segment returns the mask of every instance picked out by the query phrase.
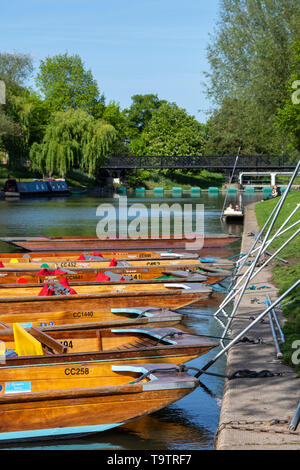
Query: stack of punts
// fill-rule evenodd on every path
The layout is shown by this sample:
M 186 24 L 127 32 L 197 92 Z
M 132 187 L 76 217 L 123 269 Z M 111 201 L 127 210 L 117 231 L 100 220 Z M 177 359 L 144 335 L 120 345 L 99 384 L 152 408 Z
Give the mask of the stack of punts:
M 2 418 L 0 425 L 0 442 L 82 435 L 106 430 L 165 407 L 194 390 L 198 382 L 192 375 L 188 374 L 184 364 L 208 352 L 219 344 L 207 337 L 193 334 L 182 323 L 183 315 L 176 310 L 193 304 L 206 303 L 214 295 L 212 285 L 221 281 L 230 275 L 231 262 L 220 258 L 200 259 L 198 249 L 187 251 L 186 244 L 191 239 L 130 239 L 100 240 L 95 237 L 21 237 L 1 239 L 29 251 L 25 253 L 0 253 L 0 410 Z M 204 247 L 225 247 L 239 238 L 234 236 L 220 234 L 204 236 Z M 183 249 L 180 253 L 172 250 Z

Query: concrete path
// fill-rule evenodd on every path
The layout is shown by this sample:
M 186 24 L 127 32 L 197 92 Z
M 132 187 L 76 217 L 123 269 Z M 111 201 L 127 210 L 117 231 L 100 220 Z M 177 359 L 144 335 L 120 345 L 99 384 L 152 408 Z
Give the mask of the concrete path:
M 279 376 L 263 378 L 239 378 L 225 381 L 224 391 L 218 430 L 215 438 L 216 450 L 300 450 L 300 423 L 295 432 L 289 431 L 289 425 L 292 418 L 300 401 L 300 380 L 291 368 L 283 364 L 281 360 L 277 358 L 268 316 L 267 314 L 263 323 L 256 324 L 245 336 L 251 340 L 258 340 L 262 338 L 263 342 L 258 344 L 246 343 L 237 343 L 228 351 L 227 376 L 239 370 L 248 369 L 255 371 L 268 370 L 274 373 L 282 372 L 284 376 Z M 266 308 L 264 302 L 268 293 L 273 302 L 277 296 L 277 290 L 272 281 L 272 267 L 268 266 L 251 281 L 248 286 L 271 286 L 271 288 L 258 290 L 246 290 L 232 324 L 231 333 L 232 338 L 250 323 L 250 317 L 255 317 Z M 241 253 L 247 253 L 253 244 L 253 238 L 250 233 L 259 231 L 256 220 L 254 209 L 254 203 L 246 207 L 244 230 L 241 249 Z M 284 321 L 283 317 L 276 309 L 281 326 Z

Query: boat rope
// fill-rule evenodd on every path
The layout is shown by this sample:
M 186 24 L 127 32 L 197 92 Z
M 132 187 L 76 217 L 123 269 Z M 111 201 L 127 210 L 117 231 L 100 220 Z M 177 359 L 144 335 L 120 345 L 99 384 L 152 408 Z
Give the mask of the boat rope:
M 227 258 L 225 259 L 230 259 L 241 258 L 246 256 L 246 254 L 240 253 L 241 254 L 237 254 L 233 256 Z
M 176 372 L 180 373 L 187 372 L 190 370 L 196 371 L 197 372 L 194 377 L 197 378 L 202 374 L 223 378 L 230 380 L 241 378 L 268 378 L 282 376 L 286 375 L 282 372 L 271 372 L 270 370 L 252 371 L 254 370 L 244 369 L 238 370 L 233 373 L 229 375 L 216 373 L 217 372 L 210 372 L 194 367 L 183 365 L 173 366 L 175 367 L 165 368 L 161 368 L 153 369 L 149 370 L 143 374 L 137 379 L 129 383 L 134 384 L 139 383 L 139 382 L 153 374 L 158 373 Z
M 283 376 L 284 374 L 285 373 L 279 372 L 272 372 L 268 370 L 255 371 L 247 369 L 240 369 L 229 375 L 224 374 L 220 374 L 209 372 L 205 370 L 200 369 L 193 367 L 188 366 L 187 369 L 196 370 L 197 372 L 195 376 L 197 378 L 202 374 L 218 376 L 223 378 L 227 378 L 228 380 L 232 380 L 238 378 L 265 378 Z
M 188 332 L 183 332 L 179 331 L 177 332 L 173 332 L 167 333 L 163 336 L 159 338 L 155 344 L 155 346 L 159 344 L 164 338 L 168 337 L 173 338 L 176 336 L 181 336 L 185 335 L 192 336 L 209 338 L 222 340 L 226 340 L 230 341 L 233 339 L 229 337 L 214 336 L 212 335 L 199 334 Z M 241 339 L 239 340 L 234 344 L 243 343 L 260 344 L 264 344 L 264 340 L 260 337 L 256 339 L 249 339 L 249 338 L 245 336 Z
M 203 337 L 217 339 L 226 339 L 230 341 L 232 339 L 227 337 L 223 338 L 219 336 L 215 336 L 209 335 L 200 334 L 185 332 L 177 331 L 179 332 L 173 332 L 167 333 L 163 336 L 159 338 L 155 344 L 155 346 L 159 344 L 164 338 L 169 337 L 171 338 L 177 336 L 175 335 L 181 336 L 186 335 L 199 337 Z
M 221 287 L 214 285 L 206 284 L 204 285 L 212 287 L 213 290 L 219 293 L 225 292 L 224 293 L 228 292 L 237 291 L 240 289 L 233 288 L 229 288 Z M 254 290 L 269 289 L 273 287 L 269 286 L 266 285 L 258 287 L 258 286 L 253 285 L 248 287 L 247 286 L 246 290 Z

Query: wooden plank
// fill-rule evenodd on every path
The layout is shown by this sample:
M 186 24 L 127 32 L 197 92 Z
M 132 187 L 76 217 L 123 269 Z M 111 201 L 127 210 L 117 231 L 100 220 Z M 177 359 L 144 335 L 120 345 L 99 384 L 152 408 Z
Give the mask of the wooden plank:
M 42 343 L 52 350 L 55 351 L 60 354 L 64 354 L 67 353 L 67 347 L 63 345 L 58 341 L 55 340 L 55 339 L 39 329 L 35 327 L 31 327 L 29 331 L 29 333 L 37 339 Z

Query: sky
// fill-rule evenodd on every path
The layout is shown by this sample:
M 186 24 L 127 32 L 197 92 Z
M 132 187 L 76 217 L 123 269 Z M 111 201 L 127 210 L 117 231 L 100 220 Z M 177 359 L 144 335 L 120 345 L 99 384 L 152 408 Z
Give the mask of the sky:
M 157 94 L 159 98 L 175 103 L 201 122 L 205 122 L 211 105 L 205 94 L 205 72 L 209 71 L 206 49 L 218 20 L 219 0 L 14 0 L 0 3 L 0 52 L 15 52 L 31 54 L 35 68 L 34 75 L 28 84 L 34 87 L 34 76 L 38 70 L 40 61 L 58 54 L 79 54 L 87 69 L 90 69 L 107 103 L 114 101 L 120 104 L 121 110 L 131 105 L 131 97 L 136 94 Z

